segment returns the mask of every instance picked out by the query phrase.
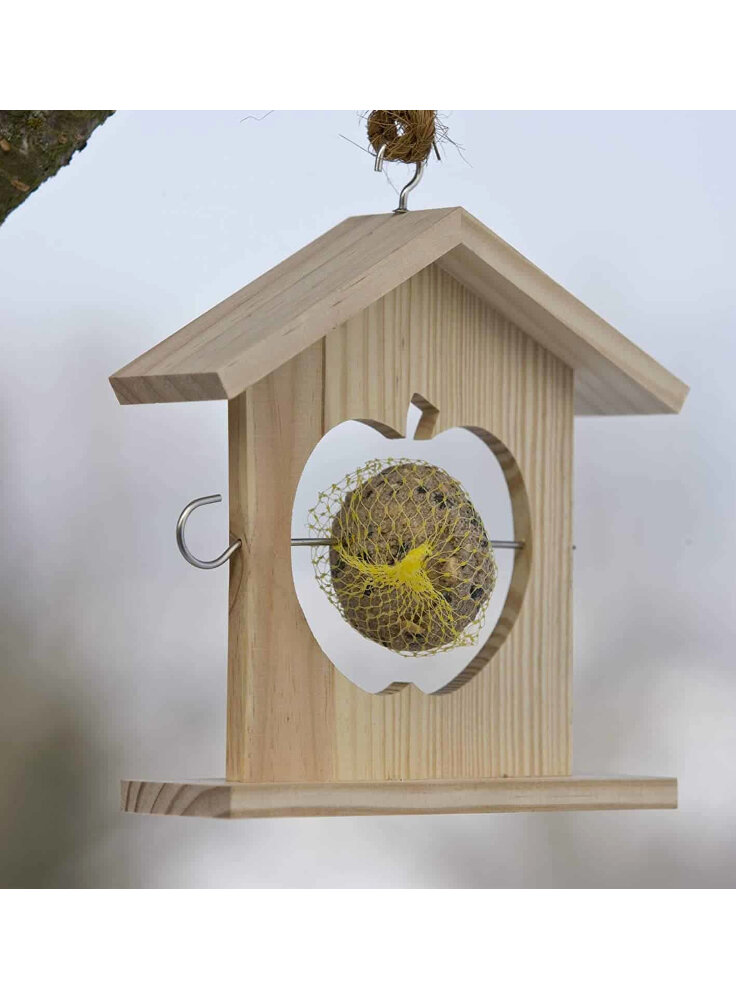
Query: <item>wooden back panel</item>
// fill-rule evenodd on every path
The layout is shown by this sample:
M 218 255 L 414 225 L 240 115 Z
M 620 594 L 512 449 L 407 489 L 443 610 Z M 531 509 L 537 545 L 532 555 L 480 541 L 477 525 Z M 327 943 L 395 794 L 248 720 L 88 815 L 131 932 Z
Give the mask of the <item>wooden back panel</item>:
M 436 265 L 431 265 L 229 402 L 231 531 L 245 543 L 231 563 L 228 688 L 227 778 L 254 781 L 356 781 L 570 774 L 571 749 L 571 616 L 573 371 Z M 492 659 L 461 688 L 429 696 L 410 686 L 386 695 L 369 695 L 352 684 L 324 658 L 301 612 L 292 583 L 289 535 L 293 498 L 299 476 L 314 446 L 326 431 L 346 419 L 366 419 L 403 429 L 408 401 L 416 391 L 440 408 L 438 430 L 464 425 L 487 430 L 506 444 L 519 463 L 529 497 L 534 552 L 525 600 L 511 634 Z

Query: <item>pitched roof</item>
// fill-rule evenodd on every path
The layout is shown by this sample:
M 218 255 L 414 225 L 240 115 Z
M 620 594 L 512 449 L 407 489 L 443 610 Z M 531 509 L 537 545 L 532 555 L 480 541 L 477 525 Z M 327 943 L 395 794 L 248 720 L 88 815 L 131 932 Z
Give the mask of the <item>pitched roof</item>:
M 112 375 L 110 381 L 121 404 L 232 398 L 428 265 L 437 264 L 575 369 L 576 414 L 678 413 L 688 392 L 686 385 L 460 207 L 349 218 Z

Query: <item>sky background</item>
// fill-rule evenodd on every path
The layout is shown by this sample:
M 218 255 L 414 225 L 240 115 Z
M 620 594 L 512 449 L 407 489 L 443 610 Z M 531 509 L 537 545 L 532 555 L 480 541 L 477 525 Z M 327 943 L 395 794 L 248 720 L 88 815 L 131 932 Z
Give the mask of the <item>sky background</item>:
M 736 887 L 736 606 L 735 595 L 736 239 L 736 115 L 729 113 L 453 112 L 445 119 L 462 152 L 447 146 L 408 201 L 411 209 L 461 204 L 692 387 L 681 416 L 581 418 L 576 421 L 574 764 L 579 772 L 677 775 L 681 808 L 664 812 L 217 821 L 130 816 L 118 813 L 118 779 L 222 775 L 224 757 L 227 571 L 196 572 L 181 559 L 172 536 L 176 517 L 189 498 L 226 490 L 226 405 L 218 402 L 120 408 L 107 381 L 109 374 L 347 216 L 393 210 L 397 196 L 372 167 L 357 112 L 225 112 L 119 112 L 93 134 L 87 148 L 0 226 L 0 487 L 2 548 L 0 630 L 0 885 L 27 887 Z M 192 518 L 187 535 L 194 552 L 219 553 L 228 534 L 225 504 Z

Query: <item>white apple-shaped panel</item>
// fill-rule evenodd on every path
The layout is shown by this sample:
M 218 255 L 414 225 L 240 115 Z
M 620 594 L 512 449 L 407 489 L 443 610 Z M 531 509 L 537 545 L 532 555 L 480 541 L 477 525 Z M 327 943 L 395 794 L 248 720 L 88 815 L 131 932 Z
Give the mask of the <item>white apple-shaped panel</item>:
M 429 439 L 436 411 L 420 397 L 414 396 L 422 407 L 410 405 L 405 438 L 386 436 L 380 429 L 360 421 L 348 421 L 333 428 L 321 439 L 307 461 L 296 492 L 292 515 L 292 537 L 307 536 L 311 510 L 321 492 L 370 460 L 412 460 L 426 462 L 447 472 L 465 488 L 490 539 L 523 539 L 526 549 L 521 553 L 506 549 L 494 549 L 498 574 L 493 592 L 473 644 L 411 657 L 389 649 L 367 638 L 350 625 L 326 596 L 316 579 L 311 550 L 307 547 L 292 547 L 292 570 L 297 597 L 314 636 L 328 659 L 354 684 L 373 694 L 410 682 L 426 693 L 438 692 L 479 670 L 505 638 L 521 603 L 527 573 L 519 571 L 529 564 L 528 538 L 519 534 L 520 527 L 528 535 L 528 518 L 523 517 L 524 504 L 514 506 L 524 525 L 514 524 L 508 481 L 515 474 L 525 504 L 526 497 L 516 465 L 499 442 L 500 451 L 509 458 L 513 469 L 501 467 L 490 442 L 496 440 L 479 429 L 454 428 Z M 513 577 L 515 596 L 510 598 Z

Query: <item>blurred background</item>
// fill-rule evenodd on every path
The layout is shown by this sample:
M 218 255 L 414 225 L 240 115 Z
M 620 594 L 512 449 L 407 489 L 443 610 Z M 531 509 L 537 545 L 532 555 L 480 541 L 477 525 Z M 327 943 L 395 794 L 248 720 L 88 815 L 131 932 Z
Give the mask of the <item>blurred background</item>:
M 461 204 L 692 387 L 681 416 L 577 419 L 576 426 L 574 763 L 578 772 L 677 775 L 681 808 L 665 812 L 217 821 L 124 815 L 119 812 L 119 778 L 209 777 L 224 771 L 227 570 L 199 573 L 182 561 L 174 542 L 175 517 L 190 498 L 226 489 L 226 403 L 119 407 L 107 381 L 109 374 L 348 215 L 392 211 L 397 198 L 384 177 L 374 173 L 357 112 L 118 112 L 93 133 L 87 148 L 8 217 L 0 229 L 0 485 L 2 509 L 0 716 L 0 886 L 9 887 L 736 887 L 736 610 L 735 591 L 736 245 L 736 115 L 729 113 L 454 112 L 445 119 L 459 150 L 447 145 L 409 201 L 412 209 Z M 223 504 L 192 520 L 187 535 L 195 552 L 219 553 L 227 533 L 227 513 Z M 396 187 L 410 173 L 391 168 Z

